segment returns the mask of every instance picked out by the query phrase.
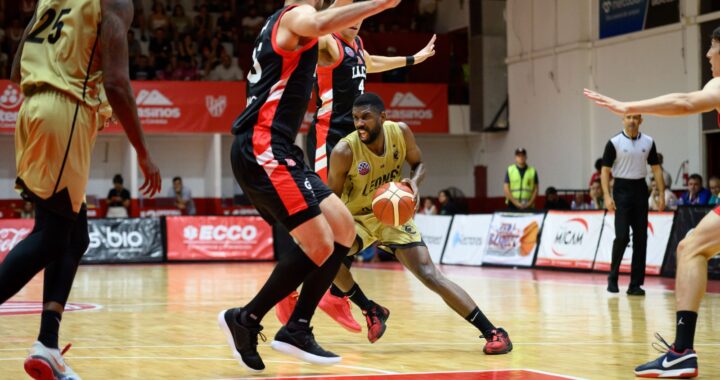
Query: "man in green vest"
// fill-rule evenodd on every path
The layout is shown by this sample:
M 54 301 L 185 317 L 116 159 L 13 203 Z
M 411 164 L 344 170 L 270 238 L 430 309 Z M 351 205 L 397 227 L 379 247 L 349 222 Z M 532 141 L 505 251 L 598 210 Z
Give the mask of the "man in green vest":
M 515 164 L 509 166 L 506 172 L 504 184 L 504 192 L 509 210 L 530 210 L 535 208 L 535 202 L 538 192 L 538 186 L 539 182 L 537 172 L 535 168 L 527 165 L 527 154 L 525 148 L 517 148 L 515 152 Z

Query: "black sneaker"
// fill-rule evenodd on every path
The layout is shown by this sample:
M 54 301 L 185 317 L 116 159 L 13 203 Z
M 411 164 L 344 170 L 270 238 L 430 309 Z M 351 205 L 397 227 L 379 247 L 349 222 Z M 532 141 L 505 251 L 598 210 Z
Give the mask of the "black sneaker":
M 312 328 L 304 329 L 299 329 L 295 331 L 288 330 L 287 326 L 282 326 L 271 343 L 271 347 L 277 351 L 293 356 L 299 359 L 313 364 L 324 365 L 331 365 L 341 362 L 341 357 L 320 347 L 316 341 L 312 332 Z
M 640 287 L 638 286 L 636 287 L 632 287 L 628 288 L 627 292 L 625 292 L 629 295 L 636 296 L 643 296 L 645 295 L 645 291 Z
M 380 305 L 373 302 L 373 307 L 368 310 L 362 310 L 363 315 L 365 316 L 368 330 L 368 340 L 372 343 L 374 343 L 382 337 L 387 327 L 386 322 L 389 317 L 390 313 L 388 309 Z
M 263 328 L 262 326 L 252 327 L 247 327 L 237 322 L 242 308 L 234 308 L 221 311 L 218 316 L 218 325 L 224 333 L 231 348 L 233 355 L 243 366 L 252 371 L 259 372 L 266 368 L 257 350 L 258 340 L 258 334 L 266 342 L 265 336 L 260 332 Z
M 608 280 L 607 291 L 611 293 L 619 293 L 618 280 L 617 278 L 608 277 Z

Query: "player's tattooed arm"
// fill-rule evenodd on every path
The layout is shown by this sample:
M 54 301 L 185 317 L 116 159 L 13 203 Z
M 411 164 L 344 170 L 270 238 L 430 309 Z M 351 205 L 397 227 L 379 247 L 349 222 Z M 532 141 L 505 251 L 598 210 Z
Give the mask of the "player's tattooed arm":
M 23 51 L 23 47 L 25 42 L 28 35 L 32 29 L 36 22 L 36 16 L 34 11 L 31 19 L 25 29 L 22 36 L 11 66 L 11 74 L 10 78 L 13 83 L 19 84 L 21 80 L 21 69 L 20 65 Z M 37 11 L 37 4 L 36 9 Z
M 344 141 L 340 141 L 331 152 L 330 158 L 328 180 L 328 185 L 333 192 L 339 197 L 342 195 L 344 184 L 352 164 L 353 158 L 352 148 Z
M 411 174 L 410 178 L 403 179 L 403 182 L 408 184 L 411 188 L 415 196 L 416 205 L 419 205 L 419 190 L 418 185 L 424 180 L 426 173 L 425 165 L 422 161 L 422 154 L 421 150 L 417 144 L 414 135 L 408 125 L 400 121 L 398 124 L 399 125 L 404 137 L 406 148 L 406 154 L 405 161 L 411 166 Z
M 389 57 L 387 56 L 372 55 L 365 51 L 366 63 L 368 73 L 376 73 L 383 72 L 406 66 L 408 63 L 408 58 L 404 56 Z M 412 56 L 413 60 L 413 65 L 416 65 L 435 55 L 435 47 L 436 35 L 433 36 L 425 47 Z

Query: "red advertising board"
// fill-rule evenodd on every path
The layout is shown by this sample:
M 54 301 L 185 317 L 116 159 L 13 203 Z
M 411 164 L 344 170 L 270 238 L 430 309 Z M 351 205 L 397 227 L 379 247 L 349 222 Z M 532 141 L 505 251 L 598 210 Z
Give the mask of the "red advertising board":
M 172 261 L 197 260 L 273 260 L 273 241 L 272 228 L 260 217 L 192 216 L 166 217 L 167 249 L 167 260 Z
M 34 219 L 0 219 L 0 262 L 2 262 L 9 252 L 13 248 L 32 231 L 34 224 Z
M 0 80 L 0 133 L 14 133 L 18 113 L 23 100 L 23 96 L 18 86 L 8 80 Z

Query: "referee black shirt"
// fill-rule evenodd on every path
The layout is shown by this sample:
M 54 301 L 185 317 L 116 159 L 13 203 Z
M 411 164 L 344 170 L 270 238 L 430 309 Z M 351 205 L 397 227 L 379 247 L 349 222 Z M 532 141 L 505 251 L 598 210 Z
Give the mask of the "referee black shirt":
M 630 180 L 644 179 L 647 175 L 647 165 L 653 166 L 660 164 L 654 141 L 649 135 L 640 132 L 637 137 L 633 138 L 627 135 L 623 131 L 611 138 L 606 145 L 602 159 L 603 166 L 612 168 L 612 174 L 614 178 Z

